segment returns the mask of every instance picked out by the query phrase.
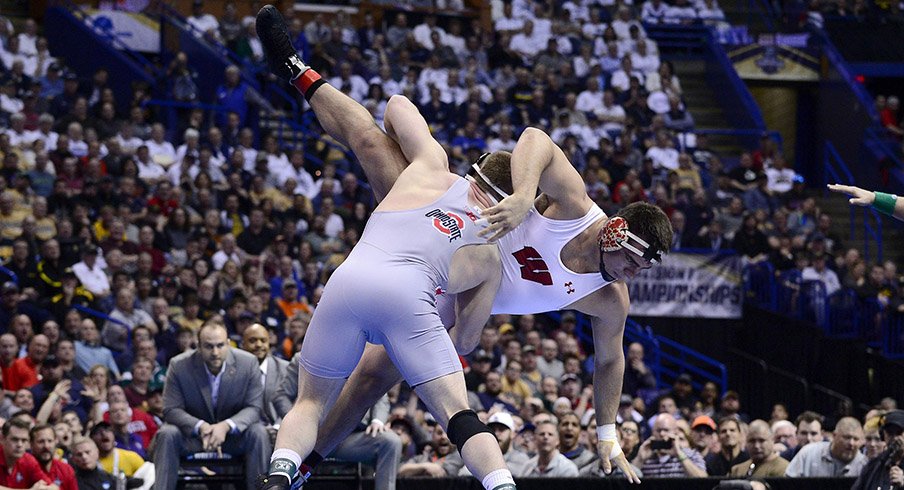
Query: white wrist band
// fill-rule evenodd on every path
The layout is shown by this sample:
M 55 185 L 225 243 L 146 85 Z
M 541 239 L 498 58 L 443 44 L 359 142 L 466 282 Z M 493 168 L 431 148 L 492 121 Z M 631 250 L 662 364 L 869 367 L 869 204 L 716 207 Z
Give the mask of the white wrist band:
M 602 426 L 597 426 L 596 430 L 597 430 L 598 441 L 603 442 L 612 442 L 613 444 L 609 455 L 609 459 L 612 459 L 622 454 L 622 450 L 616 436 L 616 431 L 615 424 L 606 424 Z
M 616 440 L 616 428 L 615 424 L 606 424 L 601 426 L 597 426 L 596 428 L 598 440 L 605 441 L 609 441 Z

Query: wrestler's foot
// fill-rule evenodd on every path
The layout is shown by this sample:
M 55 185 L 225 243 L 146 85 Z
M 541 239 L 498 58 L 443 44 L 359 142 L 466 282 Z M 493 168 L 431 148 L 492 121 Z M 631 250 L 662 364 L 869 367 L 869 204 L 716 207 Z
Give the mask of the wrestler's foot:
M 302 481 L 300 480 L 293 485 L 284 475 L 261 475 L 257 486 L 258 490 L 295 490 L 301 487 Z
M 289 81 L 293 80 L 309 69 L 300 58 L 291 41 L 286 23 L 277 9 L 271 5 L 266 5 L 258 12 L 256 20 L 256 30 L 259 38 L 271 72 L 279 77 Z

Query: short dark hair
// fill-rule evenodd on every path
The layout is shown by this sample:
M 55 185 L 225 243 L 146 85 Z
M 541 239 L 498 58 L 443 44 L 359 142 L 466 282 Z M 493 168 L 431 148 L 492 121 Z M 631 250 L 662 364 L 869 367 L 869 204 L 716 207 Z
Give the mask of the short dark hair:
M 628 223 L 629 230 L 646 241 L 652 249 L 662 252 L 668 252 L 673 239 L 673 232 L 669 218 L 660 207 L 644 202 L 635 202 L 619 210 L 616 215 L 624 218 Z
M 2 435 L 5 437 L 9 435 L 11 428 L 15 427 L 29 432 L 31 427 L 30 423 L 20 418 L 12 418 L 3 425 L 2 430 Z
M 511 153 L 506 151 L 495 151 L 478 161 L 481 172 L 495 185 L 510 195 L 514 193 L 511 174 Z M 491 194 L 496 194 L 493 190 L 488 188 L 481 179 L 476 179 L 478 187 Z
M 818 413 L 813 411 L 805 411 L 798 416 L 795 421 L 795 427 L 799 427 L 800 423 L 804 422 L 809 423 L 816 421 L 820 423 L 820 425 L 824 425 L 825 417 Z
M 52 431 L 55 429 L 49 424 L 39 424 L 30 429 L 30 438 L 33 440 L 36 436 L 36 435 L 42 431 L 49 429 Z
M 727 417 L 722 417 L 718 422 L 718 428 L 720 428 L 724 425 L 728 423 L 734 423 L 738 429 L 739 431 L 740 429 L 740 422 L 736 417 L 730 416 L 725 416 Z

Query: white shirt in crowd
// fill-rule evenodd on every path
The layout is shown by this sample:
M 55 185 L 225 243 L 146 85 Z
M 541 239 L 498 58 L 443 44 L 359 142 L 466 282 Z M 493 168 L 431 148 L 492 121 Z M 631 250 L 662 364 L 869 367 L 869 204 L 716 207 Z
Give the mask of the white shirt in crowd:
M 674 170 L 678 168 L 678 158 L 679 154 L 677 150 L 669 147 L 663 148 L 656 146 L 654 146 L 648 149 L 645 156 L 651 158 L 653 162 L 654 168 L 663 168 L 669 170 Z

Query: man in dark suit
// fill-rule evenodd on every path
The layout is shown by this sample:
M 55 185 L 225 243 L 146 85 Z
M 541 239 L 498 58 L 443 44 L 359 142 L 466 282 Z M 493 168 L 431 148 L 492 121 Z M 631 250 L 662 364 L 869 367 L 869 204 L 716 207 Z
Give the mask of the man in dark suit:
M 249 353 L 229 347 L 226 328 L 219 320 L 210 320 L 203 325 L 199 333 L 198 350 L 181 354 L 170 361 L 164 388 L 164 424 L 155 437 L 154 461 L 156 468 L 156 488 L 163 490 L 175 490 L 180 456 L 195 452 L 220 450 L 229 454 L 244 454 L 245 464 L 246 488 L 255 488 L 258 475 L 266 472 L 271 451 L 269 436 L 261 420 L 263 389 L 260 382 L 260 369 L 256 358 Z
M 262 324 L 254 324 L 243 331 L 241 348 L 255 356 L 259 362 L 260 378 L 264 393 L 263 398 L 263 421 L 270 427 L 280 422 L 282 416 L 277 414 L 274 404 L 274 397 L 277 391 L 279 381 L 286 369 L 288 361 L 274 357 L 270 351 L 270 338 L 268 330 Z

